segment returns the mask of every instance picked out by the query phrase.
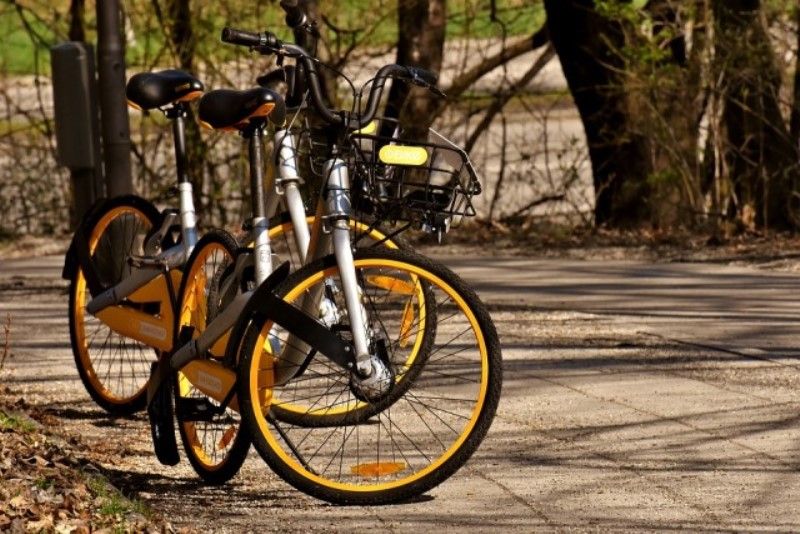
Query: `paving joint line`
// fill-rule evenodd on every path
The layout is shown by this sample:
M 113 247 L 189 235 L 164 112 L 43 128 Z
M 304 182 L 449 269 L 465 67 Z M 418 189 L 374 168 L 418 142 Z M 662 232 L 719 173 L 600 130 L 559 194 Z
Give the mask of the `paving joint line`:
M 514 500 L 530 510 L 538 517 L 546 523 L 551 526 L 555 524 L 552 519 L 539 509 L 522 497 L 518 495 L 506 485 L 487 474 L 478 468 L 474 467 L 469 467 L 468 471 L 472 472 L 487 482 L 495 484 Z

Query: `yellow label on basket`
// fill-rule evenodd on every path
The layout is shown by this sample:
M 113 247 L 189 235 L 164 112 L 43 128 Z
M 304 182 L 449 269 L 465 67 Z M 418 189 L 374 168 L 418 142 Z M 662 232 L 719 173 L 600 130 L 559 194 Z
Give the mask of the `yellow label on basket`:
M 397 165 L 402 165 L 419 166 L 425 164 L 428 159 L 428 153 L 426 149 L 418 146 L 386 145 L 380 149 L 379 156 L 380 161 L 386 164 Z
M 377 131 L 377 127 L 378 123 L 375 119 L 368 124 L 364 127 L 353 133 L 360 134 L 364 134 L 369 135 L 373 134 Z

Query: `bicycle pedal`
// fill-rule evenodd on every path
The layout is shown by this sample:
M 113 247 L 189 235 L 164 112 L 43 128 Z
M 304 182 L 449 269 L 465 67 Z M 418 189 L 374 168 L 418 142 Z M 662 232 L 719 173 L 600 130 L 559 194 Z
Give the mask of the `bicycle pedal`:
M 178 419 L 183 422 L 212 422 L 218 413 L 217 407 L 211 403 L 208 399 L 202 398 L 177 398 L 176 409 Z

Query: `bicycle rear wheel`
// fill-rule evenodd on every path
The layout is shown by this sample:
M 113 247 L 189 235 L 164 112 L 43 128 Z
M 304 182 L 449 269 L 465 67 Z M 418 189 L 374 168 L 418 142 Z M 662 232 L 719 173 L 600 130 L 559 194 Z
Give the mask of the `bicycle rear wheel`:
M 146 386 L 149 379 L 151 363 L 157 360 L 158 352 L 145 344 L 118 334 L 97 318 L 86 313 L 85 306 L 91 299 L 84 273 L 78 267 L 71 281 L 69 291 L 69 326 L 72 350 L 80 379 L 93 400 L 106 411 L 115 415 L 128 415 L 145 408 Z M 94 219 L 88 235 L 91 259 L 104 285 L 111 288 L 131 273 L 127 257 L 143 254 L 144 239 L 159 219 L 158 210 L 150 203 L 137 197 L 122 197 L 109 201 Z
M 379 504 L 406 500 L 433 488 L 458 470 L 475 451 L 488 430 L 497 407 L 501 386 L 501 360 L 499 342 L 492 321 L 476 295 L 450 270 L 418 255 L 403 251 L 373 249 L 356 251 L 355 268 L 361 284 L 373 350 L 395 370 L 387 394 L 370 401 L 351 379 L 351 373 L 309 351 L 302 371 L 285 385 L 273 385 L 275 372 L 282 363 L 273 353 L 275 336 L 285 345 L 289 335 L 263 316 L 255 315 L 241 348 L 238 385 L 243 419 L 252 433 L 254 446 L 272 469 L 293 486 L 318 498 L 338 504 Z M 300 308 L 304 296 L 339 276 L 334 257 L 326 257 L 292 274 L 276 291 L 286 301 Z M 312 419 L 333 412 L 343 413 L 335 425 L 312 425 L 303 419 L 293 422 L 273 416 L 276 407 L 289 403 L 304 407 Z M 425 361 L 412 366 L 415 375 L 407 381 L 397 380 L 397 364 L 407 362 L 416 345 L 402 342 L 410 337 L 430 342 Z M 421 305 L 436 315 L 436 331 L 424 332 L 426 311 L 417 309 Z M 414 324 L 408 325 L 409 307 L 413 309 Z M 346 339 L 348 334 L 343 327 L 340 334 Z

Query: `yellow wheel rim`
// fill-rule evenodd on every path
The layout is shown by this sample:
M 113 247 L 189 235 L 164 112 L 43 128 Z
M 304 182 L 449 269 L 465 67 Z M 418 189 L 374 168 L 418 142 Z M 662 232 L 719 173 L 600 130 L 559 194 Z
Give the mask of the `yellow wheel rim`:
M 433 452 L 426 459 L 409 458 L 409 451 L 393 456 L 387 452 L 382 455 L 379 443 L 376 456 L 349 457 L 343 452 L 338 456 L 333 455 L 328 467 L 306 467 L 304 463 L 312 463 L 307 456 L 303 462 L 296 457 L 291 447 L 284 446 L 282 434 L 292 430 L 287 423 L 277 422 L 281 431 L 276 433 L 267 421 L 266 412 L 258 405 L 253 406 L 254 419 L 269 448 L 283 464 L 303 478 L 320 486 L 351 492 L 371 492 L 388 490 L 411 484 L 436 471 L 458 451 L 475 428 L 485 404 L 489 381 L 489 356 L 486 343 L 478 319 L 456 290 L 436 275 L 414 264 L 382 258 L 356 259 L 356 269 L 392 269 L 426 282 L 447 298 L 450 327 L 461 330 L 474 341 L 469 355 L 474 362 L 474 384 L 469 385 L 471 398 L 450 398 L 447 402 L 469 404 L 458 416 L 464 420 L 451 430 L 453 438 L 432 447 Z M 360 422 L 349 427 L 330 429 L 301 428 L 296 431 L 308 437 L 312 432 L 329 433 L 319 448 L 338 446 L 337 440 L 352 440 L 352 434 L 360 431 L 378 433 L 381 426 L 389 433 L 392 427 L 379 419 L 393 410 L 401 410 L 405 395 L 376 416 L 378 423 Z M 248 370 L 251 380 L 249 385 L 251 398 L 259 396 L 257 380 L 253 379 L 261 370 L 271 365 L 264 361 L 272 358 L 256 344 L 256 353 L 251 356 Z M 336 267 L 315 273 L 301 282 L 283 298 L 288 302 L 294 302 L 308 289 L 335 274 Z M 425 391 L 426 384 L 436 385 L 437 376 L 421 378 L 417 395 Z M 307 447 L 309 456 L 316 454 L 310 438 L 304 438 L 300 446 Z M 268 322 L 262 327 L 260 341 L 264 341 L 274 324 Z M 464 352 L 453 350 L 454 359 L 465 359 Z M 441 363 L 432 359 L 424 367 L 423 371 Z M 328 475 L 330 465 L 334 465 L 335 476 Z M 413 418 L 412 411 L 405 410 L 409 420 Z M 443 331 L 443 339 L 452 334 Z M 281 391 L 274 391 L 274 396 L 279 397 Z M 365 438 L 360 438 L 363 451 Z M 446 366 L 445 357 L 438 356 Z M 431 412 L 439 408 L 433 405 Z M 442 414 L 449 408 L 441 408 Z
M 126 341 L 132 345 L 140 347 L 137 351 L 142 361 L 129 361 L 123 365 L 137 375 L 131 380 L 139 383 L 119 388 L 129 390 L 122 392 L 113 390 L 107 383 L 114 376 L 119 376 L 117 371 L 112 372 L 110 363 L 104 378 L 98 370 L 90 352 L 90 346 L 102 335 L 98 329 L 87 336 L 85 308 L 88 294 L 86 278 L 79 266 L 75 280 L 75 290 L 74 306 L 71 312 L 74 318 L 76 342 L 76 347 L 81 365 L 94 389 L 105 401 L 114 404 L 125 404 L 142 394 L 147 385 L 150 362 L 156 359 L 157 353 L 147 350 L 148 358 L 143 357 L 144 344 L 131 340 Z M 110 210 L 95 224 L 89 239 L 89 252 L 94 254 L 102 237 L 113 222 L 125 216 L 133 217 L 136 222 L 134 229 L 143 234 L 150 230 L 152 226 L 146 215 L 134 206 L 120 206 Z M 103 346 L 99 348 L 102 355 Z M 100 359 L 98 354 L 95 360 Z
M 225 246 L 220 243 L 212 241 L 204 246 L 197 254 L 185 276 L 186 283 L 179 307 L 179 316 L 178 333 L 184 327 L 189 326 L 194 327 L 193 338 L 197 338 L 205 330 L 209 318 L 208 287 L 218 269 L 223 269 L 229 265 L 232 259 Z M 227 424 L 185 421 L 181 423 L 188 451 L 207 471 L 220 470 L 226 463 L 230 449 L 240 428 L 240 421 L 232 421 Z M 179 372 L 177 383 L 179 396 L 185 398 L 205 396 L 195 388 L 184 374 Z M 223 356 L 212 352 L 212 356 Z

